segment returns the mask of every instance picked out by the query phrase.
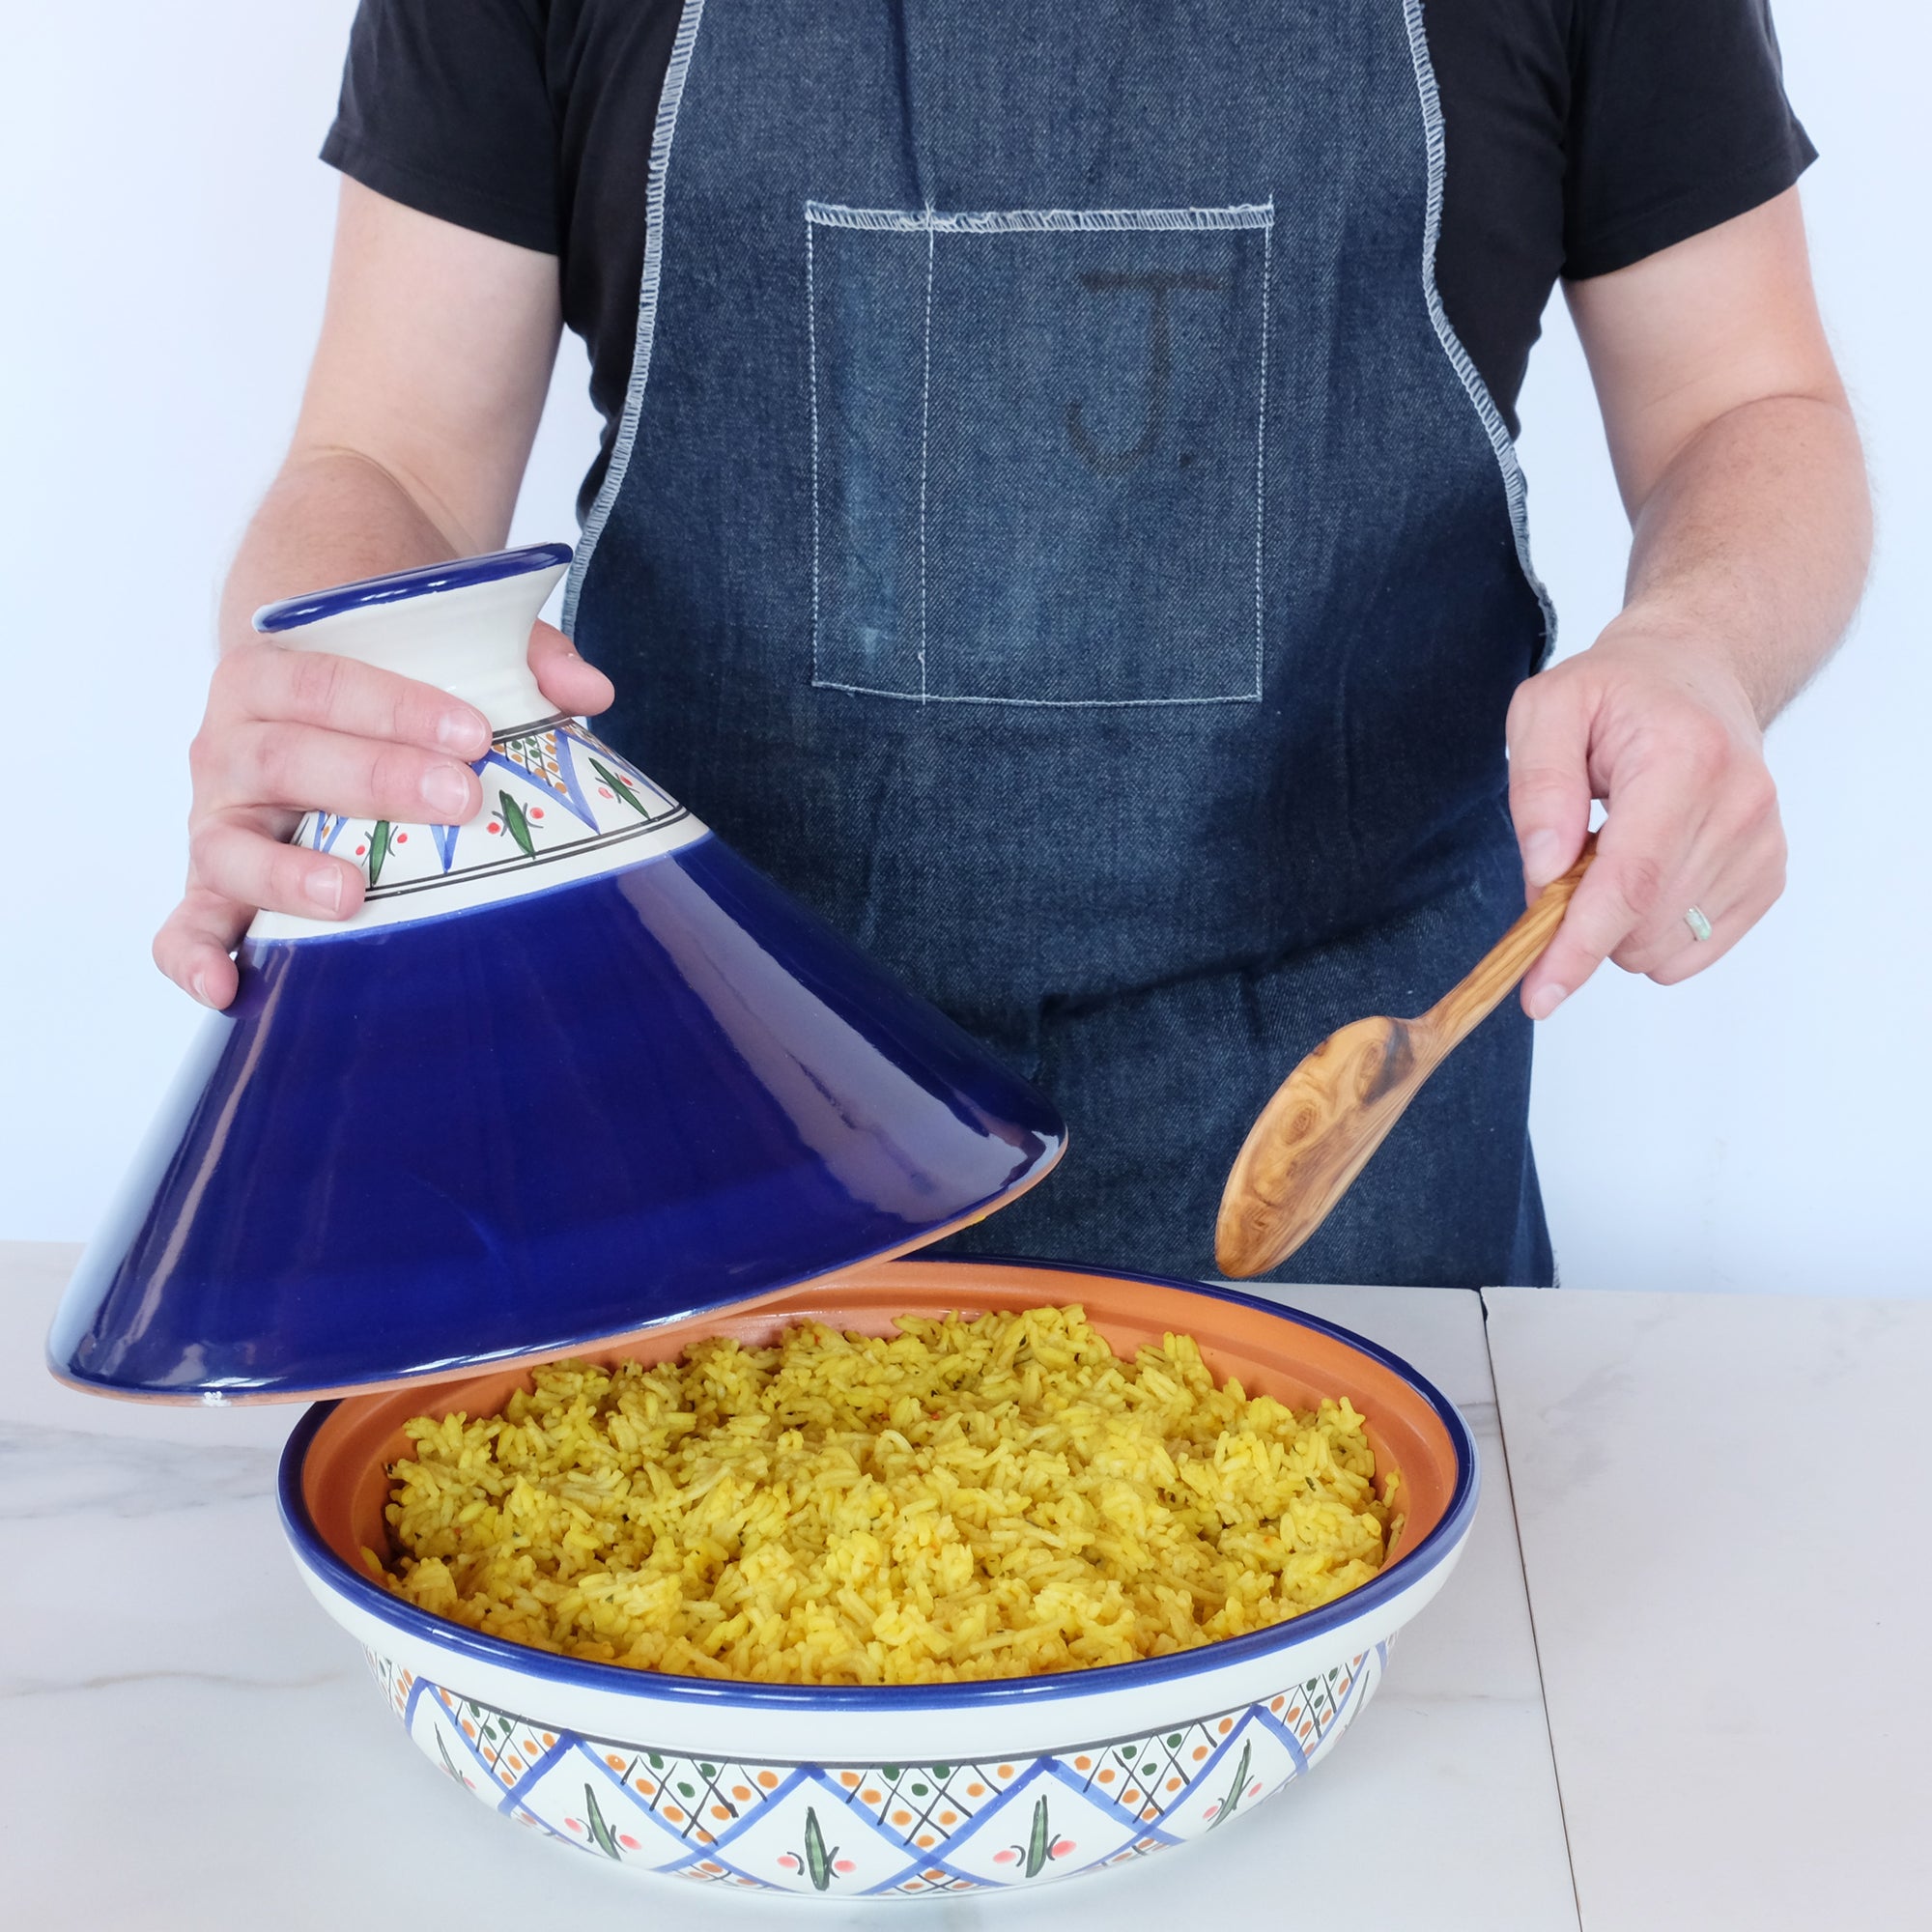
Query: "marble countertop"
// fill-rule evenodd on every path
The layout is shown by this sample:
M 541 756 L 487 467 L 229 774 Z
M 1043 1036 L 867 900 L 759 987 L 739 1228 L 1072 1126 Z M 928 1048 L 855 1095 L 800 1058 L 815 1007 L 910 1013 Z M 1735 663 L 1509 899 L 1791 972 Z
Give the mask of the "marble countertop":
M 1577 1884 L 1588 1932 L 1750 1927 L 1755 1932 L 1931 1926 L 1932 1548 L 1927 1542 L 1925 1388 L 1932 1366 L 1932 1301 L 1492 1290 L 1488 1328 Z
M 1473 1293 L 1298 1288 L 1265 1291 L 1374 1336 L 1434 1378 L 1470 1419 L 1485 1459 L 1486 1495 L 1466 1557 L 1446 1590 L 1397 1644 L 1377 1699 L 1319 1775 L 1211 1841 L 1116 1874 L 1006 1898 L 946 1902 L 947 1929 L 1108 1926 L 1131 1902 L 1147 1923 L 1208 1909 L 1223 1919 L 1493 1932 L 1918 1923 L 1932 1874 L 1917 1814 L 1927 1782 L 1917 1756 L 1932 1717 L 1932 1669 L 1918 1641 L 1931 1565 L 1898 1520 L 1918 1505 L 1904 1380 L 1932 1358 L 1932 1304 L 1513 1293 Z M 447 1783 L 401 1736 L 350 1640 L 309 1602 L 284 1550 L 271 1501 L 275 1459 L 293 1410 L 163 1410 L 103 1402 L 60 1388 L 41 1367 L 42 1337 L 74 1248 L 0 1242 L 0 1507 L 16 1559 L 0 1574 L 0 1805 L 10 1905 L 24 1922 L 101 1928 L 321 1928 L 377 1909 L 385 1922 L 514 1922 L 520 1914 L 673 1911 L 695 1932 L 809 1915 L 819 1924 L 873 1923 L 888 1908 L 792 1904 L 634 1882 L 503 1825 Z

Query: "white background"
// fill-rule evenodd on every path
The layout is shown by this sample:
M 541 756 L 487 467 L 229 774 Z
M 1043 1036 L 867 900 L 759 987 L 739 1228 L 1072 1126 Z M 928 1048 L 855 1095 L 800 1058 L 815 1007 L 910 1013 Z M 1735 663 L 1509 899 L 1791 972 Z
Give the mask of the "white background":
M 182 865 L 185 746 L 200 712 L 219 575 L 290 429 L 323 292 L 334 179 L 313 156 L 330 114 L 352 0 L 185 0 L 169 8 L 104 0 L 92 7 L 13 9 L 0 147 L 7 294 L 0 305 L 0 523 L 8 733 L 0 799 L 9 884 L 0 936 L 0 1237 L 84 1237 L 194 1024 L 195 1012 L 148 964 L 148 936 L 169 907 Z M 1853 642 L 1772 739 L 1792 843 L 1791 889 L 1764 928 L 1710 975 L 1667 992 L 1607 969 L 1542 1032 L 1533 1123 L 1564 1280 L 1576 1286 L 1925 1293 L 1932 1282 L 1915 1212 L 1931 1146 L 1920 1099 L 1932 1083 L 1925 958 L 1932 932 L 1918 827 L 1920 737 L 1932 709 L 1923 590 L 1932 423 L 1926 370 L 1928 275 L 1923 75 L 1932 66 L 1932 16 L 1913 0 L 1782 0 L 1777 10 L 1792 96 L 1824 156 L 1804 185 L 1823 303 L 1864 425 L 1881 506 L 1881 560 Z M 1558 303 L 1521 400 L 1537 561 L 1559 602 L 1566 649 L 1585 645 L 1617 604 L 1626 538 L 1584 372 Z M 595 437 L 580 348 L 568 342 L 514 532 L 519 541 L 573 536 L 572 498 Z

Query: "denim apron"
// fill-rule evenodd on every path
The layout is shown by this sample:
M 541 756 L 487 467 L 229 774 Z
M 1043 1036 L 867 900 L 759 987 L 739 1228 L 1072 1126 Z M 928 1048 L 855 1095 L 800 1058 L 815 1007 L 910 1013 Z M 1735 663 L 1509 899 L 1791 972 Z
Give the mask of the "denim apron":
M 1416 0 L 686 0 L 645 177 L 649 225 L 631 394 L 571 581 L 566 624 L 620 693 L 600 729 L 748 856 L 1044 1086 L 1069 1122 L 1069 1155 L 1048 1183 L 959 1240 L 972 1247 L 1195 1274 L 1211 1272 L 1214 1210 L 1231 1159 L 1266 1096 L 1309 1046 L 1354 1016 L 1419 1011 L 1473 962 L 1521 906 L 1520 872 L 1505 806 L 1504 710 L 1546 646 L 1548 614 L 1527 560 L 1520 479 L 1506 431 L 1434 293 L 1444 138 Z M 1435 1076 L 1331 1219 L 1283 1271 L 1309 1280 L 1462 1284 L 1548 1282 L 1551 1266 L 1526 1134 L 1530 1030 L 1510 1002 Z

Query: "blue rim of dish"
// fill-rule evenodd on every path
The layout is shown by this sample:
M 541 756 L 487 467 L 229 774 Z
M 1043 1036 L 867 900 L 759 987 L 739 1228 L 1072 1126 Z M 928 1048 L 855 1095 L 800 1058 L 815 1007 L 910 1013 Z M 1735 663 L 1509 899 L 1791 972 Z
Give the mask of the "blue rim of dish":
M 1342 1342 L 1398 1375 L 1427 1401 L 1449 1434 L 1457 1455 L 1458 1477 L 1441 1520 L 1414 1548 L 1401 1553 L 1372 1579 L 1321 1606 L 1263 1630 L 1157 1658 L 1031 1676 L 927 1685 L 825 1686 L 687 1677 L 564 1657 L 482 1634 L 402 1602 L 340 1558 L 321 1538 L 301 1493 L 301 1472 L 309 1443 L 340 1403 L 320 1403 L 307 1410 L 284 1446 L 277 1480 L 278 1513 L 298 1557 L 338 1593 L 383 1623 L 463 1658 L 583 1690 L 670 1705 L 837 1711 L 868 1715 L 906 1710 L 1037 1704 L 1173 1681 L 1300 1646 L 1361 1617 L 1424 1578 L 1460 1546 L 1476 1505 L 1480 1487 L 1475 1446 L 1467 1426 L 1447 1398 L 1401 1357 L 1341 1325 L 1239 1291 L 1100 1265 L 976 1255 L 923 1258 L 959 1268 L 1029 1267 L 1129 1281 L 1248 1306 Z
M 545 544 L 446 561 L 351 582 L 266 605 L 256 611 L 252 621 L 256 632 L 270 635 L 297 629 L 345 611 L 381 606 L 568 565 L 574 553 L 569 545 Z

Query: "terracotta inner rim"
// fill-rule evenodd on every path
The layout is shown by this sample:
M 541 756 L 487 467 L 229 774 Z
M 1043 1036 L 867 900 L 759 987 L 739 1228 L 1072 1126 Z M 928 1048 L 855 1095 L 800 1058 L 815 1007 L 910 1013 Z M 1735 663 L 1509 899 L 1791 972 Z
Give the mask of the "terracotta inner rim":
M 628 1358 L 649 1363 L 664 1360 L 702 1335 L 728 1335 L 763 1347 L 784 1326 L 808 1318 L 867 1334 L 891 1335 L 895 1316 L 1000 1311 L 1076 1302 L 1123 1357 L 1172 1332 L 1192 1335 L 1218 1380 L 1236 1376 L 1249 1394 L 1264 1393 L 1303 1410 L 1345 1395 L 1364 1417 L 1379 1481 L 1392 1466 L 1402 1474 L 1398 1504 L 1406 1520 L 1393 1555 L 1414 1550 L 1444 1517 L 1455 1492 L 1459 1466 L 1455 1440 L 1429 1400 L 1398 1372 L 1337 1337 L 1301 1324 L 1290 1312 L 1259 1309 L 1188 1288 L 1043 1266 L 902 1259 L 869 1264 L 789 1288 L 739 1309 L 697 1317 L 590 1346 L 578 1358 L 603 1364 Z M 368 1574 L 360 1550 L 391 1551 L 385 1517 L 389 1465 L 415 1453 L 402 1426 L 415 1416 L 486 1415 L 499 1411 L 515 1390 L 530 1386 L 531 1365 L 519 1364 L 439 1383 L 419 1383 L 342 1401 L 315 1434 L 302 1465 L 302 1495 L 324 1543 L 360 1577 Z

